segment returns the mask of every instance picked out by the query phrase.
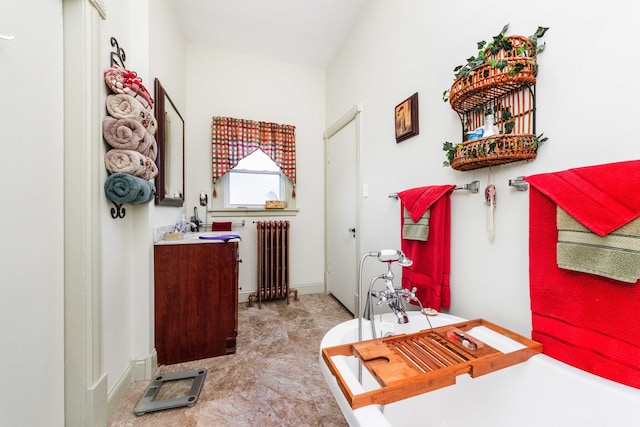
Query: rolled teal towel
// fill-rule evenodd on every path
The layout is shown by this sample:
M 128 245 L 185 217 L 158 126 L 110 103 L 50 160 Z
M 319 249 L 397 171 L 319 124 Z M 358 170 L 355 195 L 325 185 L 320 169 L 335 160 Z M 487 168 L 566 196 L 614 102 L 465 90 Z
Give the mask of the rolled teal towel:
M 151 182 L 129 174 L 123 173 L 116 173 L 109 176 L 106 180 L 104 186 L 106 196 L 111 200 L 117 204 L 143 204 L 148 203 L 154 198 L 155 192 L 155 185 Z

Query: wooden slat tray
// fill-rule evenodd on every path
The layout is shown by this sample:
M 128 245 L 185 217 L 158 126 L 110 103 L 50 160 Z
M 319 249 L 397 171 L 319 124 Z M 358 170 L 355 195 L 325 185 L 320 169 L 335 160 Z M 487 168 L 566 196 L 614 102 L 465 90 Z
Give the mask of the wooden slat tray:
M 455 384 L 457 376 L 465 373 L 474 378 L 525 361 L 534 355 L 542 352 L 542 344 L 482 319 L 476 319 L 418 332 L 330 347 L 322 349 L 323 359 L 336 379 L 340 388 L 353 409 L 373 404 L 386 404 Z M 378 389 L 354 395 L 333 362 L 332 356 L 357 356 L 382 387 Z M 484 326 L 525 346 L 521 349 L 504 353 L 471 336 L 478 348 L 472 349 L 464 346 L 454 338 L 449 338 L 452 331 L 457 330 L 464 333 L 478 326 Z

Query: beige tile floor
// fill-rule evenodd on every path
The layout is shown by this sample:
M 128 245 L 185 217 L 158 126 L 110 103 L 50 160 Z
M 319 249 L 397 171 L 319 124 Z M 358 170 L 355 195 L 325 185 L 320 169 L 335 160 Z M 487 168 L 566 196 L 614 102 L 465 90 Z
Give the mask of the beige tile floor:
M 299 301 L 287 305 L 285 300 L 263 302 L 261 309 L 240 304 L 239 309 L 237 350 L 236 354 L 173 365 L 159 366 L 157 374 L 206 368 L 208 372 L 198 401 L 193 407 L 172 409 L 135 416 L 132 411 L 148 385 L 148 381 L 140 381 L 131 385 L 126 396 L 109 420 L 109 426 L 126 427 L 130 426 L 223 427 L 348 426 L 343 417 L 319 370 L 318 357 L 321 338 L 333 326 L 352 317 L 332 296 L 322 294 L 300 295 Z

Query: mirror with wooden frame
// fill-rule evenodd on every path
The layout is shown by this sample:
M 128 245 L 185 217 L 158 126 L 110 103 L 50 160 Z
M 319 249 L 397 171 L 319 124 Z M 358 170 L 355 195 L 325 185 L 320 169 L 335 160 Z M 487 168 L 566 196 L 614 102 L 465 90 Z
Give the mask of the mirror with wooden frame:
M 158 125 L 156 136 L 158 148 L 157 164 L 159 172 L 156 179 L 155 205 L 182 207 L 184 202 L 184 120 L 176 107 L 158 79 L 154 80 L 155 100 L 155 115 Z

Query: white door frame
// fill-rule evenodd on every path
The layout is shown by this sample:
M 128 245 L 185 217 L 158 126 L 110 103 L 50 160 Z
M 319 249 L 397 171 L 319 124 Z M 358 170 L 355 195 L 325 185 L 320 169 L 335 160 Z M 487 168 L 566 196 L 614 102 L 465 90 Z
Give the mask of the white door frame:
M 102 183 L 100 165 L 103 161 L 100 149 L 102 143 L 101 122 L 103 111 L 98 107 L 103 84 L 99 55 L 103 52 L 101 46 L 101 21 L 107 17 L 102 0 L 63 0 L 64 76 L 64 201 L 65 337 L 65 425 L 74 426 L 86 425 L 97 426 L 107 426 L 107 380 L 103 365 L 102 304 L 101 215 L 100 204 Z
M 324 143 L 324 227 L 325 231 L 324 242 L 324 252 L 325 264 L 324 283 L 325 293 L 328 292 L 327 286 L 328 264 L 329 259 L 327 234 L 328 226 L 328 164 L 328 140 L 350 123 L 355 120 L 356 130 L 355 164 L 356 184 L 355 217 L 356 260 L 354 267 L 357 274 L 359 266 L 359 259 L 361 252 L 361 237 L 362 231 L 360 227 L 361 221 L 360 222 L 362 201 L 359 195 L 362 187 L 361 180 L 361 176 L 360 157 L 362 145 L 362 105 L 355 105 L 349 110 L 343 116 L 325 130 L 323 137 Z M 359 293 L 359 285 L 355 282 L 354 287 L 354 293 Z M 359 313 L 360 308 L 357 308 Z

